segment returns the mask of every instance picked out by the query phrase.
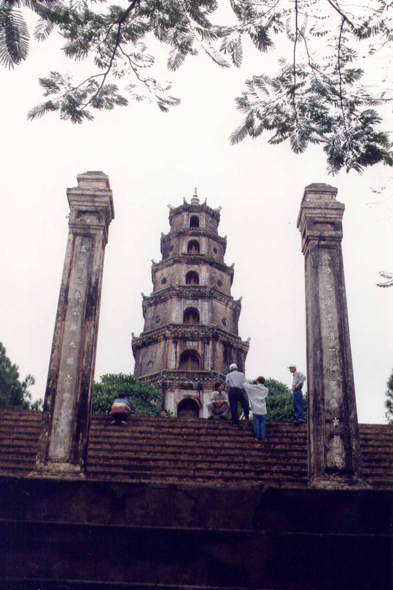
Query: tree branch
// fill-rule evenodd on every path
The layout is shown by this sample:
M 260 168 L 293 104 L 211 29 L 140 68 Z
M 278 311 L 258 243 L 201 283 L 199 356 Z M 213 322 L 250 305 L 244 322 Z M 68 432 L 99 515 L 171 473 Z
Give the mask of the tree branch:
M 343 122 L 346 136 L 348 141 L 349 137 L 344 107 L 343 92 L 343 86 L 341 66 L 341 47 L 342 37 L 344 28 L 346 20 L 342 18 L 339 37 L 337 55 L 338 68 L 339 80 L 339 93 L 341 110 L 343 118 Z
M 296 54 L 298 38 L 298 0 L 295 0 L 295 37 L 293 51 L 293 77 L 294 83 L 293 100 L 293 104 L 295 113 L 296 121 L 297 119 L 296 96 L 296 86 L 297 82 L 296 71 Z
M 331 0 L 327 0 L 328 2 L 333 8 L 342 18 L 343 20 L 349 24 L 352 29 L 355 29 L 355 27 L 353 23 L 349 19 L 341 10 L 339 6 L 338 6 Z
M 114 46 L 106 72 L 102 73 L 103 78 L 101 83 L 99 87 L 92 97 L 90 98 L 88 102 L 81 106 L 81 110 L 83 110 L 89 106 L 97 97 L 100 93 L 105 83 L 106 79 L 112 68 L 113 62 L 115 58 L 117 50 L 120 46 L 121 33 L 121 29 L 123 24 L 127 19 L 132 10 L 135 8 L 136 4 L 140 5 L 140 0 L 133 0 L 129 7 L 127 9 L 121 16 L 118 21 L 118 29 Z M 97 75 L 89 78 L 96 77 L 101 75 Z
M 135 65 L 130 56 L 126 53 L 124 51 L 120 45 L 119 48 L 120 51 L 128 61 L 130 66 L 136 77 L 139 81 L 145 85 L 150 94 L 153 94 L 151 89 L 145 78 L 141 77 Z

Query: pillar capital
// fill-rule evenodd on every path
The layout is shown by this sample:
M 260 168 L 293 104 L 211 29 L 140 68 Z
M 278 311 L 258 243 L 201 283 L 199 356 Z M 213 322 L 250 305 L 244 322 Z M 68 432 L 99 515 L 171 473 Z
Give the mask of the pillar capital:
M 345 209 L 345 205 L 336 200 L 337 192 L 337 188 L 323 183 L 314 183 L 305 187 L 305 189 L 297 222 L 297 226 L 302 236 L 302 250 L 305 255 L 311 241 L 321 242 L 340 243 L 343 237 L 342 220 Z
M 104 240 L 106 245 L 108 238 L 108 231 L 109 225 L 114 218 L 114 209 L 112 193 L 109 182 L 109 177 L 102 172 L 88 172 L 77 176 L 78 183 L 77 187 L 67 189 L 67 196 L 70 209 L 69 224 L 70 230 L 76 234 L 88 231 L 102 231 Z

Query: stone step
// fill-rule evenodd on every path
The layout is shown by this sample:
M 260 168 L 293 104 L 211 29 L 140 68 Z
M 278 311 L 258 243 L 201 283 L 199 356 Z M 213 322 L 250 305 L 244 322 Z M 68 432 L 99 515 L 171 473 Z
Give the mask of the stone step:
M 89 448 L 89 452 L 93 453 L 102 452 L 117 453 L 122 452 L 126 448 L 134 453 L 143 452 L 145 448 L 149 452 L 158 452 L 164 454 L 179 454 L 187 452 L 191 455 L 213 456 L 220 455 L 241 455 L 250 451 L 255 451 L 261 448 L 261 442 L 250 438 L 236 445 L 224 443 L 208 444 L 196 444 L 185 442 L 183 445 L 174 443 L 170 439 L 166 438 L 153 441 L 148 439 L 124 441 L 90 441 Z M 307 456 L 307 450 L 305 445 L 287 446 L 283 443 L 269 439 L 264 444 L 268 447 L 270 452 L 279 456 L 283 456 L 288 454 L 292 456 Z
M 91 428 L 91 432 L 110 430 L 132 430 L 135 432 L 146 432 L 153 433 L 157 431 L 186 436 L 189 435 L 196 436 L 217 436 L 223 433 L 235 437 L 242 431 L 252 430 L 252 423 L 241 424 L 238 428 L 231 424 L 221 424 L 209 426 L 209 423 L 186 428 L 181 424 L 169 427 L 158 420 L 156 424 L 152 423 L 143 424 L 132 419 L 128 420 L 127 426 L 123 426 L 113 425 L 111 420 L 107 419 L 105 423 L 92 423 Z M 297 429 L 293 428 L 277 428 L 273 423 L 267 423 L 267 430 L 277 436 L 282 436 L 283 433 L 296 438 L 307 439 L 306 426 L 299 426 Z M 200 422 L 206 422 L 201 419 Z
M 391 466 L 393 465 L 393 452 L 391 451 L 388 453 L 371 453 L 363 451 L 362 458 L 364 464 L 377 465 L 375 464 L 385 463 Z
M 115 481 L 141 481 L 164 482 L 182 483 L 192 481 L 197 483 L 232 484 L 261 484 L 273 486 L 285 487 L 288 485 L 299 488 L 307 488 L 307 472 L 302 472 L 284 473 L 280 471 L 268 471 L 259 473 L 246 471 L 239 473 L 235 473 L 226 471 L 208 470 L 183 470 L 181 469 L 160 471 L 159 469 L 155 469 L 154 474 L 147 470 L 139 470 L 135 469 L 129 472 L 109 468 L 105 469 L 93 468 L 88 471 L 87 476 L 90 480 L 94 474 L 94 479 L 108 479 Z
M 230 441 L 237 440 L 243 436 L 246 432 L 253 436 L 253 430 L 251 425 L 238 429 L 232 426 L 227 428 L 207 429 L 196 428 L 194 429 L 182 429 L 184 428 L 173 429 L 161 428 L 160 424 L 149 426 L 141 426 L 130 421 L 127 425 L 107 424 L 100 427 L 94 424 L 90 432 L 90 439 L 106 437 L 135 437 L 170 436 L 172 440 L 185 441 L 192 440 L 209 441 L 226 440 Z M 267 430 L 268 437 L 272 439 L 282 440 L 284 435 L 287 444 L 295 443 L 302 444 L 306 444 L 307 438 L 306 431 L 279 430 L 268 425 Z
M 167 418 L 134 416 L 130 416 L 128 421 L 136 427 L 141 426 L 145 428 L 149 427 L 155 427 L 158 425 L 160 429 L 171 429 L 196 430 L 200 429 L 205 430 L 207 429 L 214 430 L 222 428 L 234 429 L 231 420 L 217 420 L 195 419 Z M 290 430 L 298 432 L 306 429 L 306 424 L 296 425 L 292 422 L 280 422 L 267 420 L 267 424 L 278 430 Z M 92 427 L 111 423 L 110 415 L 94 414 L 93 418 Z M 244 420 L 240 420 L 240 428 L 247 428 L 252 421 L 248 422 Z
M 0 411 L 0 423 L 7 422 L 7 421 L 15 423 L 27 422 L 34 423 L 40 423 L 42 418 L 42 412 L 35 412 L 27 410 L 4 410 L 4 409 Z
M 136 470 L 152 474 L 157 473 L 164 474 L 166 471 L 168 474 L 187 473 L 195 473 L 199 471 L 209 471 L 209 475 L 215 473 L 219 474 L 223 473 L 236 475 L 266 472 L 267 473 L 306 473 L 308 467 L 304 464 L 296 464 L 278 465 L 272 462 L 268 464 L 262 462 L 239 465 L 230 464 L 225 462 L 216 464 L 211 464 L 203 462 L 188 462 L 184 461 L 172 462 L 161 461 L 153 462 L 122 461 L 118 461 L 90 463 L 87 468 L 87 473 L 100 470 L 114 472 L 122 471 L 126 473 Z
M 34 461 L 25 461 L 21 458 L 17 459 L 17 466 L 15 460 L 11 461 L 7 461 L 0 458 L 0 471 L 2 475 L 25 475 L 29 473 L 34 467 Z
M 108 460 L 117 458 L 147 460 L 174 459 L 178 460 L 186 457 L 191 461 L 199 460 L 210 461 L 227 461 L 228 457 L 232 462 L 251 462 L 259 459 L 265 461 L 282 461 L 287 462 L 289 457 L 293 461 L 306 463 L 307 459 L 307 453 L 303 452 L 291 452 L 289 453 L 282 449 L 277 450 L 269 443 L 254 442 L 254 449 L 248 446 L 247 453 L 237 449 L 226 453 L 224 449 L 217 449 L 216 453 L 214 449 L 210 449 L 206 452 L 196 449 L 185 449 L 173 448 L 169 446 L 164 449 L 157 447 L 144 446 L 143 448 L 133 447 L 128 445 L 126 450 L 123 448 L 116 449 L 105 447 L 94 448 L 90 447 L 89 452 L 89 457 L 91 460 L 101 458 Z M 265 447 L 269 446 L 269 449 L 265 448 L 261 448 L 262 444 Z
M 19 446 L 8 445 L 10 446 L 2 445 L 0 443 L 0 457 L 14 457 L 15 459 L 20 456 L 24 457 L 25 456 L 27 457 L 34 456 L 35 458 L 37 451 L 35 447 L 30 445 L 23 446 L 17 445 Z
M 197 449 L 186 444 L 182 446 L 173 446 L 170 441 L 166 441 L 159 445 L 152 445 L 150 441 L 145 443 L 141 440 L 139 445 L 134 442 L 126 445 L 105 443 L 89 444 L 89 461 L 94 461 L 101 458 L 108 460 L 118 458 L 125 460 L 135 458 L 154 461 L 163 459 L 168 460 L 180 460 L 185 457 L 190 461 L 206 461 L 213 462 L 222 461 L 238 463 L 254 461 L 261 457 L 274 462 L 285 463 L 289 461 L 307 463 L 307 450 L 301 448 L 292 450 L 282 445 L 276 445 L 272 442 L 260 443 L 253 439 L 236 448 L 220 445 L 217 449 L 200 445 Z
M 38 436 L 40 431 L 40 425 L 35 426 L 30 424 L 26 425 L 21 424 L 16 426 L 10 425 L 0 425 L 0 437 L 4 438 L 5 437 L 19 437 L 21 436 L 33 438 Z
M 207 446 L 210 444 L 218 445 L 221 443 L 236 445 L 243 442 L 248 439 L 253 440 L 255 435 L 251 430 L 246 433 L 245 431 L 235 436 L 225 434 L 210 436 L 208 433 L 205 437 L 197 434 L 188 434 L 186 435 L 156 431 L 151 433 L 134 431 L 130 433 L 125 432 L 124 434 L 119 432 L 119 427 L 113 427 L 117 429 L 115 432 L 107 431 L 96 431 L 91 433 L 89 437 L 90 441 L 110 441 L 114 442 L 118 441 L 145 440 L 158 440 L 162 441 L 169 440 L 180 445 L 187 444 L 203 444 Z M 290 436 L 282 435 L 278 436 L 268 431 L 266 436 L 269 440 L 289 446 L 294 445 L 304 448 L 307 443 L 305 439 L 295 438 Z M 122 430 L 126 431 L 128 427 L 122 427 Z

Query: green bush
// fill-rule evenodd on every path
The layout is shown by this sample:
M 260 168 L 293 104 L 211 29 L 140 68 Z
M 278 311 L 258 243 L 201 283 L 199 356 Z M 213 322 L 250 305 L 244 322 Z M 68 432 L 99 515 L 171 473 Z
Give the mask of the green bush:
M 92 412 L 99 414 L 109 414 L 113 401 L 118 398 L 120 393 L 125 393 L 132 408 L 132 414 L 143 416 L 159 416 L 161 409 L 162 393 L 150 385 L 140 380 L 136 377 L 130 374 L 106 374 L 100 377 L 100 382 L 94 385 L 93 393 Z

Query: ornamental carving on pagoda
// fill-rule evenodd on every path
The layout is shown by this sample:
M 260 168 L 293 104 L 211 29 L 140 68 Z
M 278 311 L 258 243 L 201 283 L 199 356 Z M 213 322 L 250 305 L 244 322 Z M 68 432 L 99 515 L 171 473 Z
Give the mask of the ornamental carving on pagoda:
M 231 363 L 236 363 L 243 372 L 250 343 L 242 341 L 238 333 L 238 323 L 241 310 L 241 299 L 235 301 L 230 293 L 234 275 L 234 265 L 229 266 L 224 262 L 227 240 L 218 234 L 221 208 L 212 210 L 206 203 L 200 204 L 196 191 L 189 204 L 185 201 L 178 207 L 169 206 L 170 233 L 161 235 L 161 262 L 152 262 L 152 273 L 153 291 L 150 296 L 143 295 L 144 330 L 139 337 L 132 336 L 132 348 L 135 361 L 135 375 L 164 391 L 164 406 L 175 415 L 193 417 L 207 417 L 206 404 L 217 380 L 223 380 Z

